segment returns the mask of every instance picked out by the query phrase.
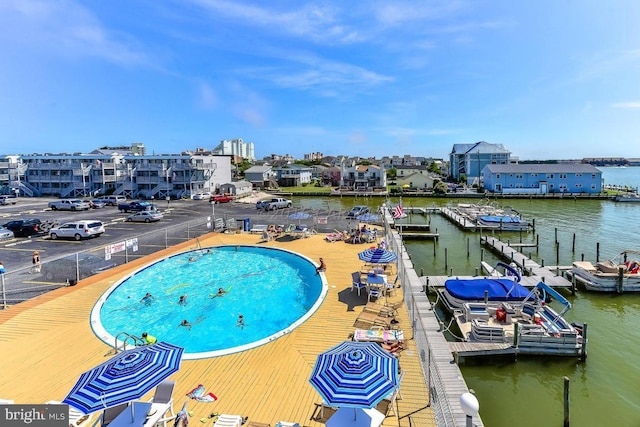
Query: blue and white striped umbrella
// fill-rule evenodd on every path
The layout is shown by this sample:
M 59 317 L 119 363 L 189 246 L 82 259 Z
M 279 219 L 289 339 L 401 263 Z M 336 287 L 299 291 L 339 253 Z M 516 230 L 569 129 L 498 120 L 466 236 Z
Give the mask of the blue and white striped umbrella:
M 319 355 L 309 381 L 330 406 L 361 408 L 373 408 L 399 386 L 398 369 L 398 360 L 392 355 L 381 348 L 377 343 L 346 341 Z
M 85 414 L 104 409 L 140 398 L 168 377 L 179 369 L 182 355 L 184 349 L 165 342 L 161 342 L 126 350 L 100 365 L 82 374 L 63 402 L 77 409 Z
M 377 264 L 388 264 L 397 260 L 397 255 L 393 252 L 378 248 L 374 249 L 371 248 L 359 253 L 358 254 L 358 258 L 363 261 L 368 263 Z

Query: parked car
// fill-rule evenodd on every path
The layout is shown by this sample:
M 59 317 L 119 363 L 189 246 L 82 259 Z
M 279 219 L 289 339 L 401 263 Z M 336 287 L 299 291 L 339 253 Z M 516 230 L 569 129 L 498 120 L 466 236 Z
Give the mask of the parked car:
M 35 235 L 41 232 L 40 231 L 41 221 L 36 218 L 16 220 L 3 224 L 4 227 L 12 231 L 16 237 L 26 237 Z
M 354 218 L 358 216 L 363 215 L 370 212 L 370 211 L 369 207 L 365 206 L 358 205 L 354 207 L 347 213 L 347 217 L 354 217 Z
M 234 199 L 231 196 L 218 194 L 219 195 L 214 195 L 210 197 L 209 202 L 212 202 L 216 204 L 221 203 L 227 203 L 232 201 Z
M 197 193 L 192 196 L 192 199 L 195 200 L 206 200 L 210 198 L 212 196 L 210 192 L 200 192 L 202 193 Z
M 127 200 L 125 196 L 121 195 L 111 195 L 107 196 L 102 196 L 97 199 L 103 201 L 109 206 L 116 206 L 120 203 L 124 203 Z
M 48 206 L 53 210 L 68 210 L 73 211 L 86 210 L 90 209 L 90 205 L 88 201 L 83 200 L 79 199 L 65 199 L 61 200 L 48 202 Z
M 49 262 L 44 263 L 41 268 L 41 272 L 47 281 L 60 280 L 79 280 L 101 272 L 116 266 L 116 262 L 112 260 L 106 260 L 94 255 L 86 253 L 80 253 L 76 263 L 76 256 L 73 255 Z
M 144 222 L 148 223 L 151 222 L 158 221 L 163 218 L 163 214 L 157 211 L 142 211 L 128 216 L 126 219 L 127 222 Z
M 17 197 L 14 195 L 0 195 L 0 205 L 5 205 L 14 204 L 14 206 L 17 202 Z
M 264 200 L 256 202 L 256 209 L 262 209 L 267 211 L 269 210 L 273 210 L 286 208 L 290 208 L 292 205 L 292 201 L 290 200 L 279 197 L 275 198 Z
M 57 227 L 51 228 L 49 232 L 49 237 L 53 240 L 60 238 L 72 238 L 78 241 L 84 238 L 98 237 L 106 231 L 102 222 L 93 220 L 80 220 L 73 222 L 65 223 Z
M 13 238 L 15 237 L 14 232 L 8 229 L 3 226 L 0 226 L 0 240 L 4 240 Z
M 104 200 L 96 199 L 94 199 L 89 201 L 90 207 L 92 209 L 96 209 L 103 208 L 106 206 L 106 202 L 102 201 Z
M 157 210 L 157 206 L 146 201 L 130 201 L 132 202 L 118 204 L 118 210 L 121 212 L 127 213 L 130 211 L 136 212 L 141 211 L 152 210 L 150 211 Z

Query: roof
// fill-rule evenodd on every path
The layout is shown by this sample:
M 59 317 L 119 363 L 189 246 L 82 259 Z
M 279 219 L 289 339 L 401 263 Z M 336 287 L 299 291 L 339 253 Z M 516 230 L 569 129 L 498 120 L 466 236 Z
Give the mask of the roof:
M 452 154 L 456 154 L 483 153 L 510 153 L 503 144 L 494 144 L 482 141 L 471 144 L 453 144 Z
M 245 169 L 245 174 L 248 173 L 263 173 L 268 171 L 272 169 L 272 167 L 267 165 L 265 166 L 253 166 L 246 170 Z
M 492 173 L 599 173 L 603 173 L 593 165 L 576 163 L 574 164 L 490 164 L 485 167 Z

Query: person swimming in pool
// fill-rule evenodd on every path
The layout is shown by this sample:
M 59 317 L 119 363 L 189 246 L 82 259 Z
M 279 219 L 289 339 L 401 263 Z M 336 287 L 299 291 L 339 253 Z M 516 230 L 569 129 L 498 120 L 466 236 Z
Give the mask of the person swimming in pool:
M 147 345 L 153 344 L 157 342 L 157 338 L 148 334 L 147 332 L 143 332 L 142 334 L 142 338 L 146 346 Z
M 180 296 L 178 303 L 178 304 L 183 305 L 183 306 L 187 304 L 187 294 Z
M 186 327 L 190 331 L 192 326 L 191 323 L 187 320 L 186 319 L 182 321 L 179 326 L 184 327 Z
M 152 303 L 154 299 L 154 298 L 151 293 L 149 293 L 147 292 L 140 302 L 141 302 L 146 305 L 148 305 Z
M 239 314 L 236 326 L 242 329 L 243 329 L 245 325 L 244 320 L 244 316 L 241 314 Z

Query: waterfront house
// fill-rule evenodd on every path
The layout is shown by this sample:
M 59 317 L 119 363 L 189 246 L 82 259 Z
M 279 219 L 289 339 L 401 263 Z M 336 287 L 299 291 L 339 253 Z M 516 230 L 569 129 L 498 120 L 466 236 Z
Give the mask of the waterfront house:
M 272 166 L 264 164 L 266 165 L 259 165 L 253 166 L 248 169 L 244 171 L 245 180 L 251 183 L 254 188 L 277 188 L 278 184 L 277 185 L 276 174 Z
M 482 172 L 483 188 L 488 191 L 504 194 L 537 194 L 560 193 L 582 193 L 599 194 L 602 189 L 602 171 L 588 164 L 491 164 L 485 166 Z
M 284 166 L 275 168 L 273 169 L 276 175 L 277 182 L 280 186 L 293 187 L 311 183 L 312 171 L 311 167 L 299 164 L 289 164 Z
M 234 182 L 226 183 L 221 185 L 219 190 L 221 194 L 227 194 L 237 196 L 241 196 L 251 194 L 253 187 L 251 183 L 247 181 L 238 181 Z
M 343 185 L 355 190 L 364 191 L 371 191 L 375 189 L 386 189 L 387 182 L 385 169 L 375 165 L 356 165 L 352 167 L 345 167 L 343 175 L 342 174 Z

